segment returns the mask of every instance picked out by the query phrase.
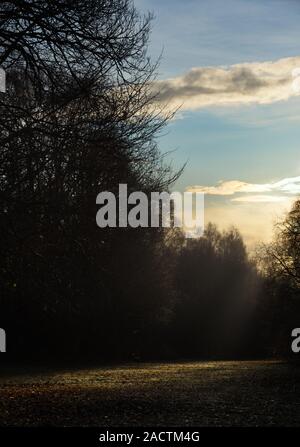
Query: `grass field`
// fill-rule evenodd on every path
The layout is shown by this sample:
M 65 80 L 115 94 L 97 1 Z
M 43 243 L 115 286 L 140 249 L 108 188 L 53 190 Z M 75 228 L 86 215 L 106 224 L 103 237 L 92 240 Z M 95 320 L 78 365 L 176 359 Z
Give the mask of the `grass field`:
M 2 374 L 0 380 L 0 426 L 137 426 L 141 425 L 164 426 L 274 426 L 300 426 L 300 368 L 279 362 L 266 361 L 206 362 L 163 364 L 143 364 L 106 368 L 87 369 L 58 372 Z

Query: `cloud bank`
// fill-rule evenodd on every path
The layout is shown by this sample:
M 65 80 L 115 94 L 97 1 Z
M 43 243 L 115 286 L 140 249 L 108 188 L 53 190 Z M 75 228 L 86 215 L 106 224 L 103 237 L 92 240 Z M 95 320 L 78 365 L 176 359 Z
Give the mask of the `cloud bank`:
M 231 196 L 237 194 L 246 194 L 237 198 L 233 198 L 232 201 L 239 202 L 277 202 L 286 200 L 286 196 L 283 194 L 288 194 L 295 195 L 300 194 L 300 176 L 296 177 L 286 178 L 276 182 L 261 184 L 248 183 L 238 180 L 222 181 L 214 186 L 203 186 L 197 185 L 188 187 L 187 190 L 191 192 L 201 192 L 209 195 L 224 196 Z M 270 195 L 266 195 L 266 193 L 270 193 Z M 274 193 L 278 195 L 275 196 Z M 281 193 L 281 195 L 277 194 Z
M 193 110 L 210 106 L 219 106 L 239 104 L 243 105 L 250 104 L 267 104 L 288 99 L 300 94 L 300 56 L 280 59 L 276 61 L 245 63 L 228 66 L 192 68 L 189 72 L 174 78 L 155 82 L 154 90 L 157 95 L 157 101 L 160 105 L 165 104 L 172 109 L 179 107 L 183 110 Z

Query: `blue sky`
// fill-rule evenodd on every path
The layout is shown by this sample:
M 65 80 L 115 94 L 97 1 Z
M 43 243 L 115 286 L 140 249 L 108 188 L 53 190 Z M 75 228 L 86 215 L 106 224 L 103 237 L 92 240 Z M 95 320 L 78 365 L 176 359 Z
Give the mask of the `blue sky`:
M 188 104 L 168 127 L 167 132 L 159 141 L 162 150 L 176 150 L 172 155 L 174 165 L 179 166 L 187 160 L 187 167 L 174 189 L 182 190 L 192 185 L 212 186 L 220 182 L 236 180 L 253 184 L 266 184 L 300 176 L 299 144 L 300 140 L 300 96 L 283 94 L 279 90 L 275 92 L 276 100 L 268 99 L 273 93 L 257 90 L 255 100 L 244 103 L 244 91 L 239 93 L 237 103 L 227 104 L 217 98 L 212 105 L 207 106 L 198 92 L 195 107 L 190 92 L 187 97 Z M 247 63 L 246 70 L 253 72 L 257 80 L 265 62 L 283 60 L 300 57 L 300 2 L 296 0 L 188 0 L 135 0 L 137 6 L 141 11 L 151 10 L 155 15 L 149 51 L 154 59 L 164 50 L 158 78 L 167 81 L 167 92 L 170 86 L 169 78 L 177 79 L 175 92 L 192 68 L 223 67 Z M 290 205 L 295 196 L 289 191 L 284 193 L 285 200 L 253 203 L 231 201 L 232 197 L 212 194 L 206 197 L 206 209 L 207 219 L 216 221 L 221 228 L 233 223 L 238 226 L 249 244 L 271 239 L 272 224 Z M 273 79 L 273 65 L 267 67 L 268 81 Z M 286 65 L 285 61 L 274 74 L 282 77 L 281 67 Z M 201 71 L 198 83 L 198 89 L 203 75 Z M 219 80 L 212 71 L 213 80 Z M 298 61 L 293 59 L 292 63 L 297 65 Z
M 151 40 L 151 52 L 153 56 L 158 56 L 164 48 L 163 60 L 161 64 L 161 76 L 167 77 L 178 74 L 194 66 L 232 64 L 244 61 L 261 61 L 299 55 L 300 21 L 300 5 L 298 0 L 154 0 L 135 0 L 135 3 L 141 11 L 153 11 L 155 19 Z

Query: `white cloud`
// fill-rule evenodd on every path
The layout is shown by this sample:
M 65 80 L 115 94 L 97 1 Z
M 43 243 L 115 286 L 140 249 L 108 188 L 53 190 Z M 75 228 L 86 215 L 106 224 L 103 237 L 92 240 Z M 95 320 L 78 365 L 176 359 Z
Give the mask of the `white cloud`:
M 300 176 L 296 177 L 283 179 L 279 181 L 270 183 L 260 184 L 249 183 L 238 180 L 224 181 L 219 182 L 216 186 L 205 186 L 197 185 L 188 187 L 187 190 L 191 192 L 201 192 L 209 195 L 228 196 L 233 195 L 237 193 L 256 193 L 254 194 L 263 193 L 273 193 L 300 194 Z
M 177 77 L 156 82 L 154 89 L 157 94 L 157 103 L 166 104 L 172 109 L 181 107 L 181 110 L 193 110 L 210 106 L 220 106 L 238 104 L 269 104 L 278 101 L 286 100 L 300 94 L 300 56 L 280 59 L 275 61 L 244 63 L 228 66 L 192 68 L 189 72 Z

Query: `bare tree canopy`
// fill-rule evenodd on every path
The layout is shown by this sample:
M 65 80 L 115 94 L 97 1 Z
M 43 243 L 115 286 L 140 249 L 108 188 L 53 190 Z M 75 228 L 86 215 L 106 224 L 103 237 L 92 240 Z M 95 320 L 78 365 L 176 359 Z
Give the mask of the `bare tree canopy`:
M 147 44 L 151 20 L 151 16 L 140 17 L 131 0 L 19 0 L 1 2 L 0 41 L 0 65 L 7 69 L 18 64 L 31 73 L 38 80 L 42 81 L 44 76 L 59 84 L 59 79 L 54 76 L 53 72 L 67 71 L 69 75 L 73 76 L 78 80 L 95 73 L 104 74 L 113 69 L 120 78 L 125 80 L 127 76 L 131 77 L 134 68 L 136 73 L 136 80 L 145 69 L 148 73 L 149 61 L 146 57 Z

